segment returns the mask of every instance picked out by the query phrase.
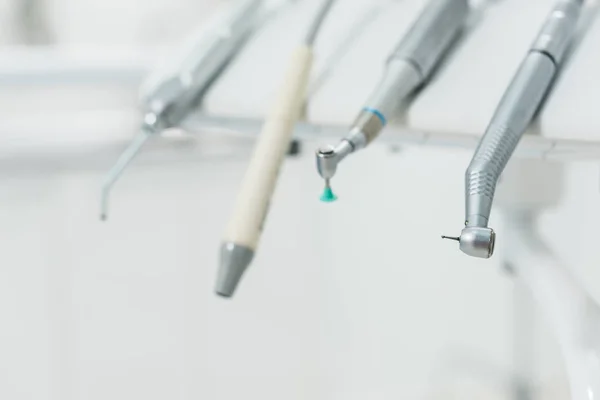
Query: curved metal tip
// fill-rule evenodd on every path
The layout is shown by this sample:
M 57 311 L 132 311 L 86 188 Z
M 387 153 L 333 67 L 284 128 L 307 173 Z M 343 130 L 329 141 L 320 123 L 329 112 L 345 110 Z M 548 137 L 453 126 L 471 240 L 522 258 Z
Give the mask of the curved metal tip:
M 123 152 L 108 173 L 102 186 L 101 195 L 101 207 L 100 218 L 102 221 L 106 221 L 108 217 L 108 201 L 111 189 L 127 167 L 135 157 L 141 148 L 153 132 L 153 131 L 146 129 L 142 129 L 138 135 L 136 135 L 127 148 Z

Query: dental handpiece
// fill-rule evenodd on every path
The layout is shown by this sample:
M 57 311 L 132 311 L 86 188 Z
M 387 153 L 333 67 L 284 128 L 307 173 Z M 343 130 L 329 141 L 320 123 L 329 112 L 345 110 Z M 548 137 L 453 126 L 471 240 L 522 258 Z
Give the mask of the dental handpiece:
M 172 68 L 150 77 L 142 88 L 141 102 L 142 122 L 139 134 L 135 137 L 108 173 L 102 186 L 101 205 L 101 219 L 106 221 L 108 210 L 108 197 L 111 189 L 128 165 L 134 158 L 149 137 L 166 129 L 177 127 L 189 114 L 195 110 L 200 100 L 227 65 L 243 46 L 256 27 L 258 21 L 263 14 L 263 0 L 240 0 L 231 7 L 213 29 L 203 33 L 198 41 L 185 53 L 185 57 Z
M 479 143 L 465 175 L 465 226 L 459 237 L 442 237 L 458 241 L 460 250 L 473 257 L 488 258 L 493 254 L 496 236 L 494 231 L 488 225 L 495 191 L 498 180 L 521 138 L 537 112 L 554 80 L 576 29 L 583 2 L 582 0 L 560 0 L 555 5 L 501 100 L 492 119 Z
M 232 297 L 246 269 L 250 265 L 262 234 L 281 166 L 288 150 L 295 124 L 300 117 L 304 103 L 312 65 L 313 55 L 312 47 L 322 24 L 335 0 L 324 0 L 311 24 L 306 37 L 300 46 L 294 52 L 276 100 L 269 112 L 258 138 L 229 222 L 226 228 L 220 251 L 220 262 L 215 290 L 217 294 L 223 297 Z
M 333 202 L 336 198 L 331 189 L 330 182 L 336 172 L 338 164 L 348 155 L 365 147 L 376 138 L 388 122 L 399 110 L 401 103 L 427 81 L 435 68 L 461 31 L 469 13 L 468 0 L 431 0 L 388 58 L 383 76 L 351 126 L 348 134 L 335 146 L 325 146 L 317 150 L 316 155 L 317 170 L 325 182 L 325 190 L 320 200 Z

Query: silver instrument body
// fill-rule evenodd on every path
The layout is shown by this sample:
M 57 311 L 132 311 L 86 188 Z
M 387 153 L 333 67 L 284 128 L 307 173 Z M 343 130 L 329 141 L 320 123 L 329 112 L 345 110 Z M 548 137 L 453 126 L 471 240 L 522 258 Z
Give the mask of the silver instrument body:
M 519 141 L 535 116 L 555 78 L 576 29 L 583 2 L 579 0 L 561 0 L 554 7 L 502 98 L 486 131 L 482 138 L 466 171 L 465 178 L 465 226 L 459 238 L 460 248 L 463 252 L 474 257 L 489 258 L 493 254 L 495 238 L 495 233 L 488 226 L 496 185 L 501 174 L 512 155 Z
M 197 106 L 198 100 L 202 97 L 230 60 L 241 48 L 256 26 L 262 7 L 263 0 L 241 0 L 219 24 L 216 29 L 203 36 L 201 41 L 194 45 L 186 58 L 178 65 L 178 69 L 162 78 L 142 95 L 142 108 L 144 115 L 151 114 L 156 116 L 155 129 L 160 130 L 176 126 Z
M 349 134 L 335 146 L 326 146 L 319 149 L 316 154 L 318 172 L 327 181 L 334 176 L 339 162 L 349 154 L 365 147 L 378 136 L 388 122 L 398 111 L 402 102 L 428 80 L 437 65 L 461 32 L 470 10 L 468 0 L 431 0 L 424 10 L 388 57 L 384 74 L 350 128 Z
M 108 215 L 108 202 L 109 194 L 113 186 L 141 149 L 149 137 L 166 129 L 176 127 L 197 108 L 199 101 L 226 67 L 231 58 L 239 51 L 255 28 L 262 14 L 263 0 L 239 0 L 224 16 L 213 29 L 203 34 L 198 42 L 185 54 L 185 58 L 176 64 L 174 68 L 149 78 L 142 88 L 141 107 L 143 116 L 140 131 L 109 171 L 102 186 L 100 220 L 106 220 Z

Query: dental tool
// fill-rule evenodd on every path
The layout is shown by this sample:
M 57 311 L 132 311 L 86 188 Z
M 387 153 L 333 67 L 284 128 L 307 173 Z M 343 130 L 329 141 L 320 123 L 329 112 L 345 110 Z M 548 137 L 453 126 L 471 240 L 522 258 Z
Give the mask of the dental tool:
M 295 125 L 301 114 L 305 99 L 313 58 L 313 45 L 325 18 L 335 0 L 324 0 L 311 24 L 307 34 L 301 45 L 294 52 L 287 71 L 283 85 L 266 119 L 259 136 L 229 223 L 226 229 L 221 248 L 220 263 L 215 290 L 217 294 L 223 297 L 232 297 L 245 270 L 251 262 L 258 245 L 282 163 L 289 146 Z
M 365 147 L 375 139 L 398 110 L 403 101 L 427 81 L 440 61 L 458 36 L 467 18 L 470 9 L 467 0 L 431 0 L 407 33 L 401 40 L 387 60 L 385 71 L 377 86 L 356 118 L 347 135 L 335 146 L 325 146 L 317 150 L 316 155 L 317 170 L 325 182 L 325 188 L 320 200 L 328 202 L 333 201 L 337 198 L 331 188 L 330 181 L 335 174 L 339 163 L 348 155 Z
M 466 215 L 465 226 L 460 236 L 452 239 L 458 241 L 460 250 L 473 257 L 489 258 L 493 255 L 496 235 L 493 229 L 487 227 L 498 180 L 521 138 L 537 112 L 554 80 L 575 32 L 583 4 L 583 0 L 560 0 L 555 5 L 501 100 L 490 123 L 485 132 L 466 171 L 465 178 Z
M 149 138 L 167 129 L 178 126 L 197 106 L 200 100 L 227 65 L 230 60 L 238 53 L 254 30 L 262 14 L 263 0 L 239 0 L 223 17 L 221 23 L 212 30 L 202 35 L 200 41 L 193 46 L 174 70 L 149 78 L 145 89 L 147 93 L 142 93 L 142 110 L 143 118 L 140 131 L 107 174 L 101 191 L 101 220 L 107 220 L 109 194 L 112 187 Z

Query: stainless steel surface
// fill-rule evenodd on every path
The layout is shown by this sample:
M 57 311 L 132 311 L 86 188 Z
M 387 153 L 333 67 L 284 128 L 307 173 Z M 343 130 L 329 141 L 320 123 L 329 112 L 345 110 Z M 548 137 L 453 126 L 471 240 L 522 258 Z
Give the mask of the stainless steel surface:
M 469 255 L 480 257 L 479 246 L 484 247 L 478 235 L 472 235 L 470 228 L 487 228 L 497 183 L 501 174 L 543 101 L 557 73 L 558 66 L 575 32 L 580 6 L 579 2 L 562 0 L 558 2 L 543 26 L 534 43 L 506 91 L 485 133 L 481 139 L 465 175 L 465 210 L 467 227 L 461 235 L 461 250 Z M 495 237 L 488 232 L 490 242 Z
M 222 25 L 202 37 L 189 53 L 173 74 L 168 74 L 146 86 L 146 91 L 142 96 L 142 112 L 144 116 L 144 126 L 141 134 L 144 140 L 137 139 L 128 147 L 108 174 L 102 189 L 102 202 L 101 218 L 106 221 L 108 210 L 108 198 L 111 189 L 127 166 L 141 149 L 149 133 L 155 133 L 177 126 L 196 109 L 201 98 L 215 81 L 231 59 L 241 48 L 253 31 L 259 18 L 263 0 L 241 0 L 237 6 L 231 8 Z
M 424 80 L 429 76 L 444 54 L 462 30 L 466 18 L 469 13 L 469 0 L 431 0 L 422 13 L 412 26 L 407 34 L 400 42 L 391 55 L 389 59 L 399 59 L 411 61 L 418 69 Z
M 251 262 L 254 256 L 254 251 L 246 247 L 233 243 L 223 243 L 221 247 L 220 256 L 220 265 L 215 290 L 218 295 L 229 298 L 233 295 L 246 269 Z
M 346 156 L 345 151 L 345 147 L 344 143 L 348 143 L 351 145 L 352 151 L 355 151 L 366 147 L 369 141 L 367 134 L 358 128 L 353 128 L 350 132 L 347 137 L 343 140 L 335 147 L 338 154 L 344 157 Z
M 242 0 L 226 17 L 222 25 L 202 37 L 194 46 L 172 75 L 166 74 L 165 79 L 159 80 L 143 94 L 142 107 L 145 113 L 151 112 L 155 114 L 165 128 L 176 126 L 193 110 L 197 107 L 198 101 L 249 37 L 256 26 L 257 21 L 260 15 L 262 0 Z
M 392 119 L 398 112 L 403 101 L 419 87 L 424 81 L 423 77 L 419 70 L 409 60 L 396 59 L 392 59 L 387 63 L 385 72 L 376 86 L 374 90 L 365 103 L 365 107 L 376 110 L 384 117 L 386 121 Z M 373 139 L 380 133 L 383 128 L 383 124 L 373 135 Z M 355 122 L 352 126 L 363 126 Z
M 375 139 L 378 134 L 384 127 L 384 123 L 379 116 L 375 115 L 373 112 L 365 111 L 361 111 L 353 124 L 354 129 L 350 133 L 346 139 L 355 145 L 353 149 L 357 150 L 367 145 Z M 365 142 L 360 145 L 358 143 L 354 143 L 356 139 L 356 134 L 360 134 L 361 138 L 359 142 Z M 360 127 L 360 129 L 356 128 Z
M 561 0 L 554 8 L 550 16 L 544 25 L 531 47 L 532 50 L 546 53 L 553 59 L 555 63 L 560 64 L 563 60 L 572 38 L 581 12 L 583 2 L 574 0 Z
M 358 131 L 365 139 L 361 146 L 354 145 L 350 152 L 358 150 L 374 140 L 384 128 L 388 120 L 392 118 L 399 110 L 401 103 L 426 81 L 435 66 L 440 61 L 460 32 L 469 13 L 468 0 L 431 0 L 392 53 L 388 59 L 385 72 L 352 125 L 349 133 L 340 143 L 354 143 Z M 322 170 L 335 172 L 337 165 L 347 154 L 336 154 L 323 159 L 317 151 L 317 164 L 320 175 Z
M 336 147 L 330 146 L 324 146 L 317 150 L 316 155 L 316 163 L 318 172 L 327 182 L 326 186 L 329 186 L 329 181 L 335 174 L 338 163 L 355 149 L 350 142 L 345 140 L 339 143 Z
M 467 227 L 461 232 L 461 236 L 455 237 L 442 235 L 442 239 L 447 239 L 459 242 L 459 248 L 464 252 L 474 257 L 483 258 L 489 258 L 493 253 L 495 245 L 495 232 L 489 228 L 473 227 Z
M 459 240 L 459 247 L 464 253 L 474 257 L 483 258 L 489 258 L 493 255 L 495 244 L 495 233 L 491 228 L 473 227 L 467 227 L 462 230 Z

